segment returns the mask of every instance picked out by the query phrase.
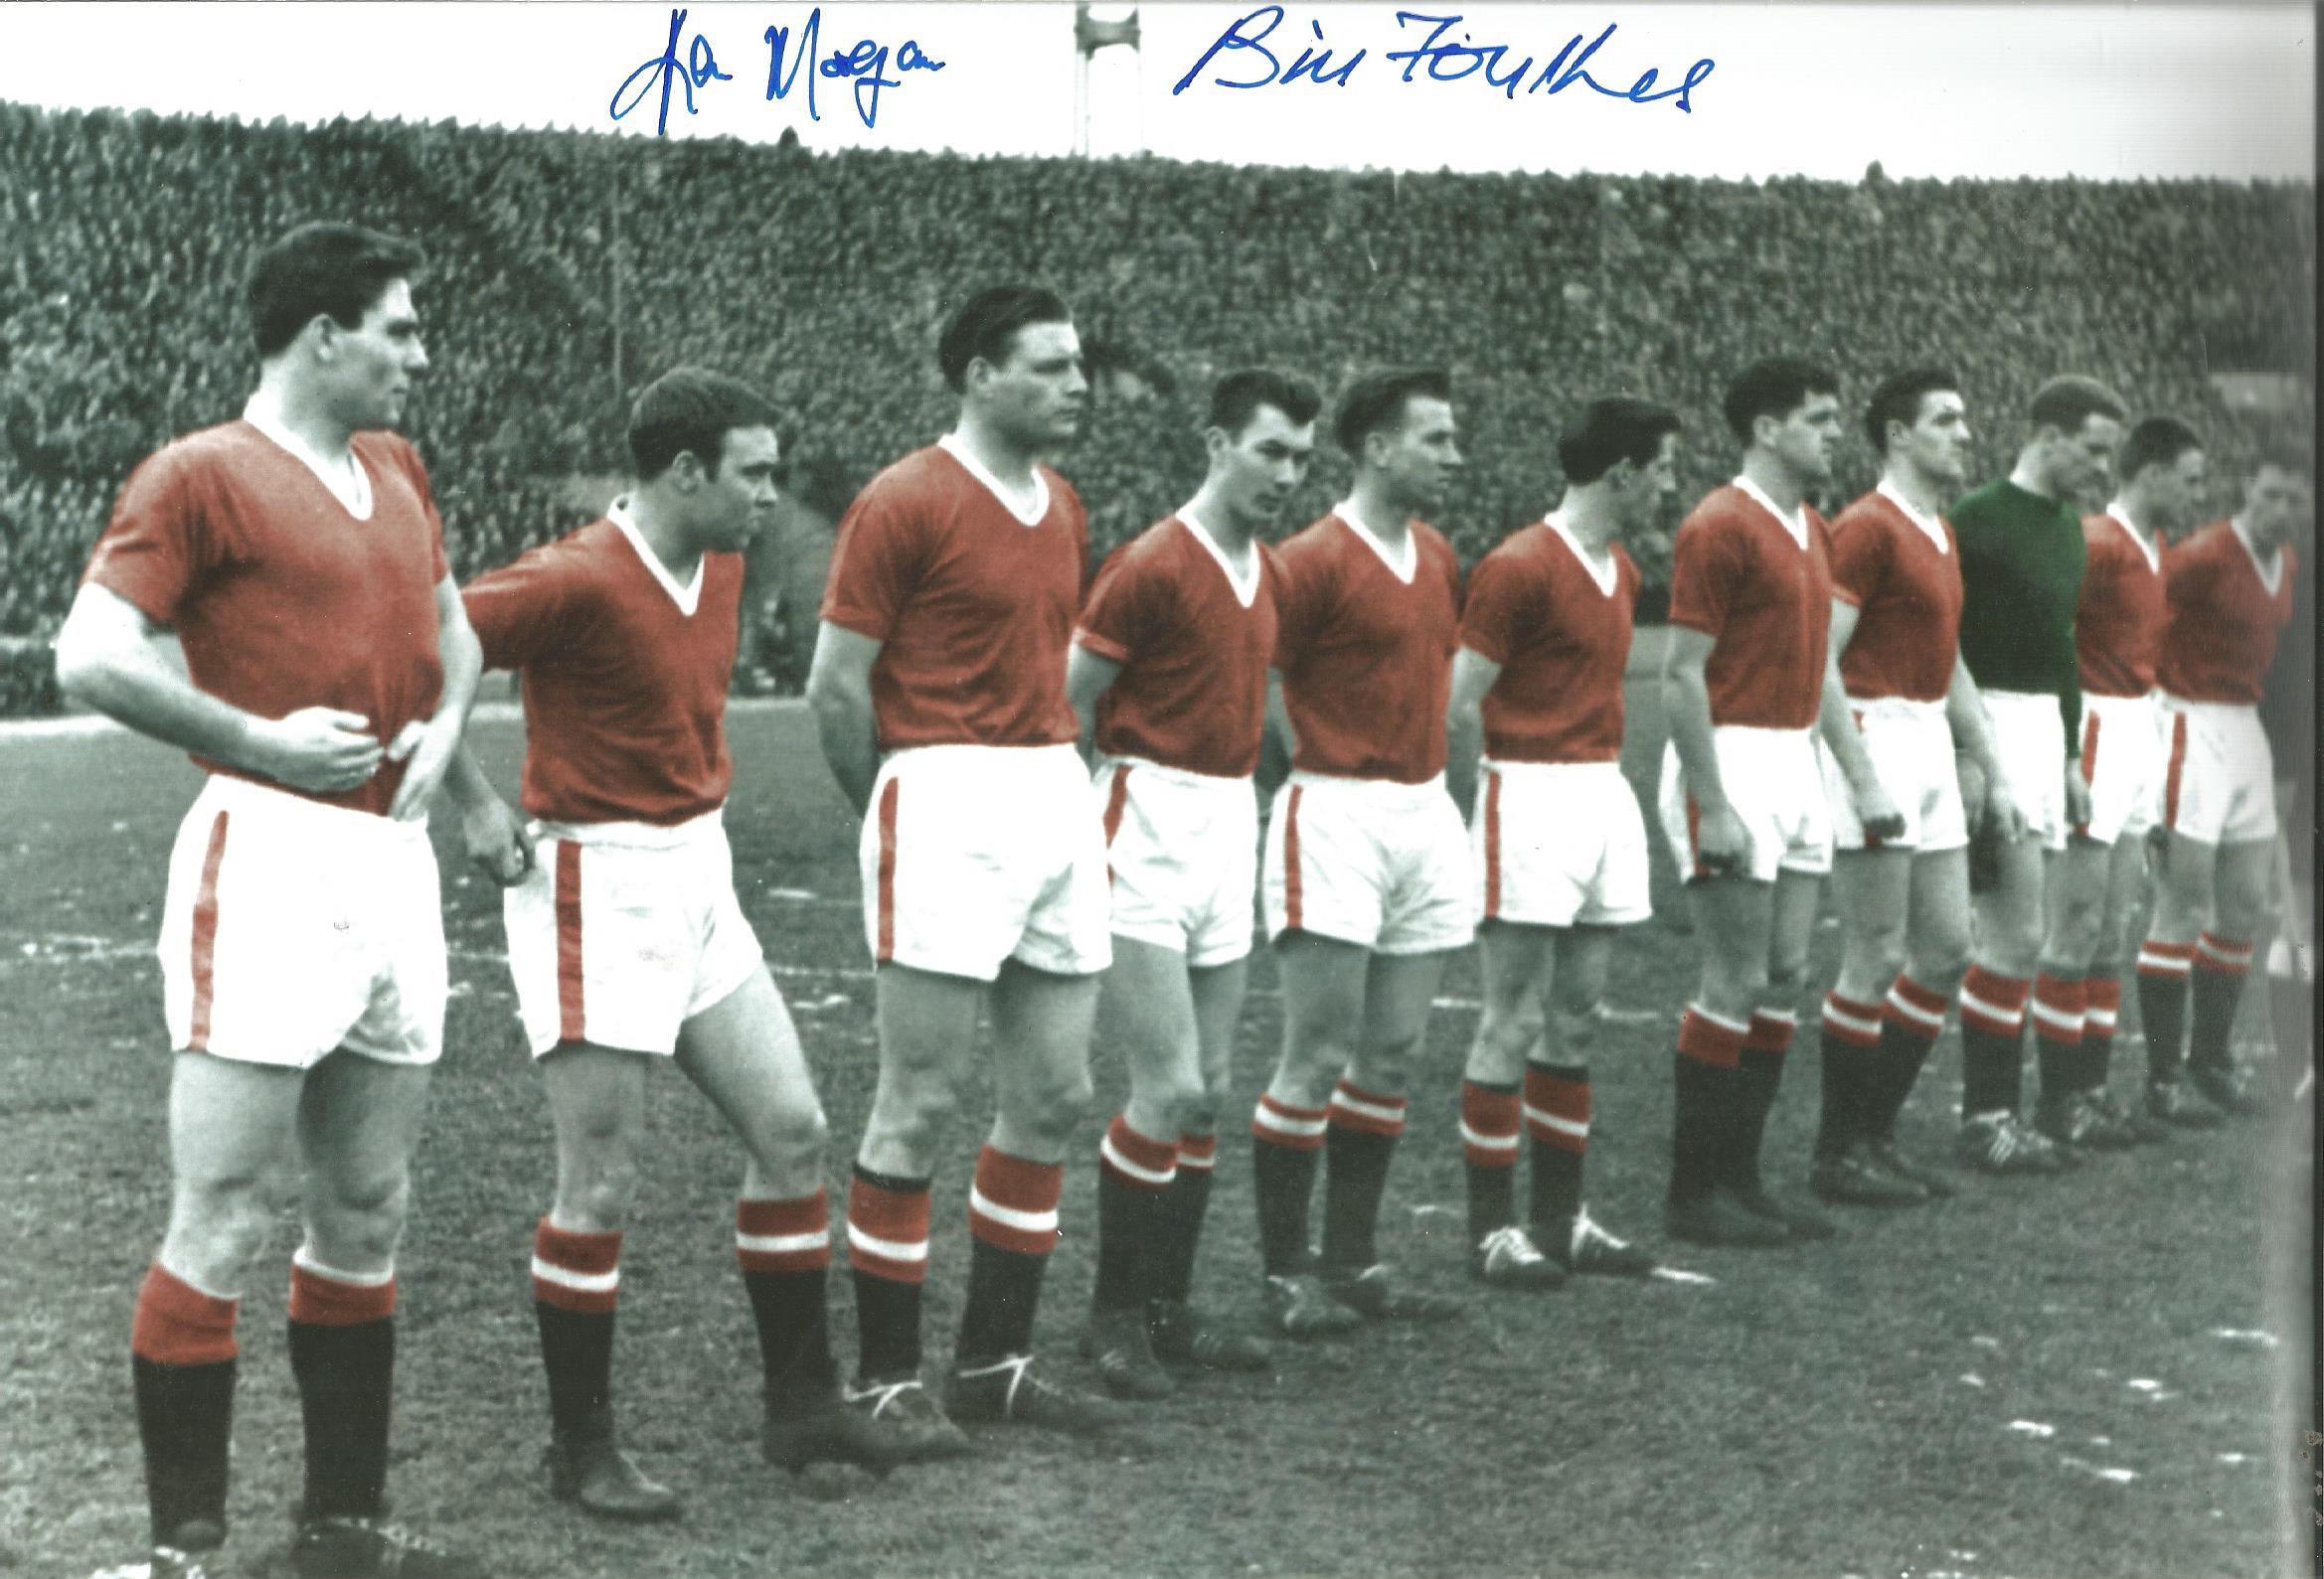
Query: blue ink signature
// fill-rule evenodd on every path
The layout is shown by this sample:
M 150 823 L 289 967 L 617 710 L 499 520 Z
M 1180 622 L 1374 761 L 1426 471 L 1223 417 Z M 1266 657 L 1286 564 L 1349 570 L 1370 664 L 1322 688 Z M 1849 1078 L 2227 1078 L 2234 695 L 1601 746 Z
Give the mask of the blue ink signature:
M 1716 61 L 1705 57 L 1689 67 L 1678 85 L 1658 90 L 1659 70 L 1647 68 L 1626 88 L 1599 81 L 1588 69 L 1594 56 L 1615 34 L 1618 25 L 1610 24 L 1586 44 L 1577 32 L 1536 73 L 1536 58 L 1528 53 L 1511 68 L 1512 45 L 1475 43 L 1466 31 L 1453 43 L 1446 37 L 1465 20 L 1461 14 L 1440 15 L 1398 11 L 1399 30 L 1414 24 L 1431 25 L 1425 41 L 1411 48 L 1387 51 L 1384 59 L 1404 63 L 1400 80 L 1410 83 L 1423 67 L 1430 80 L 1455 81 L 1476 75 L 1513 101 L 1520 92 L 1555 95 L 1577 83 L 1607 97 L 1641 105 L 1671 99 L 1680 111 L 1692 113 L 1691 93 L 1713 75 Z M 1245 77 L 1214 76 L 1211 85 L 1242 89 L 1306 81 L 1345 87 L 1370 51 L 1362 47 L 1335 67 L 1331 48 L 1318 51 L 1303 45 L 1288 66 L 1265 42 L 1286 19 L 1283 5 L 1269 3 L 1231 24 L 1173 86 L 1173 95 L 1183 93 L 1219 56 L 1249 52 L 1258 57 Z M 1310 20 L 1308 27 L 1318 45 L 1325 41 L 1321 24 Z
M 666 135 L 673 86 L 682 90 L 685 113 L 697 113 L 696 90 L 733 78 L 719 67 L 710 39 L 699 31 L 686 40 L 687 8 L 671 8 L 664 52 L 633 70 L 616 90 L 609 104 L 610 118 L 620 121 L 659 89 L 656 135 Z M 820 120 L 816 96 L 817 78 L 852 81 L 855 108 L 866 129 L 876 126 L 881 90 L 903 85 L 905 73 L 942 71 L 947 63 L 928 56 L 916 40 L 908 39 L 895 49 L 868 37 L 817 62 L 807 80 L 807 106 L 810 119 Z M 792 54 L 792 29 L 786 25 L 767 26 L 762 36 L 770 51 L 765 99 L 787 98 L 801 71 L 818 52 L 822 8 L 816 5 L 798 33 L 796 53 Z

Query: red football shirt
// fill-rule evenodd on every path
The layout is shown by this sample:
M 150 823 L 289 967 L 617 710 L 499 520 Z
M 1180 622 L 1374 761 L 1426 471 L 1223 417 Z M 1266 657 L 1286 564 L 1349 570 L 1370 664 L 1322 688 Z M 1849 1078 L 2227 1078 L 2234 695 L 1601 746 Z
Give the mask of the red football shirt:
M 1484 701 L 1485 754 L 1496 760 L 1516 762 L 1601 762 L 1619 759 L 1624 725 L 1623 675 L 1630 649 L 1639 571 L 1619 544 L 1607 545 L 1607 577 L 1603 582 L 1573 540 L 1548 520 L 1517 531 L 1488 553 L 1471 573 L 1462 614 L 1459 644 L 1502 667 Z
M 1804 547 L 1765 505 L 1735 484 L 1708 494 L 1682 524 L 1674 545 L 1670 620 L 1714 638 L 1706 674 L 1713 724 L 1805 730 L 1815 724 L 1820 705 L 1833 584 L 1828 530 L 1812 508 L 1801 507 L 1807 535 Z
M 1095 739 L 1099 750 L 1111 756 L 1134 756 L 1183 770 L 1223 777 L 1245 777 L 1255 772 L 1263 730 L 1266 672 L 1275 643 L 1276 619 L 1271 554 L 1255 544 L 1251 580 L 1238 587 L 1220 552 L 1181 517 L 1174 516 L 1151 528 L 1107 559 L 1091 589 L 1074 639 L 1092 652 L 1124 667 L 1098 703 Z
M 469 583 L 462 593 L 488 667 L 521 672 L 527 732 L 522 804 L 532 817 L 563 823 L 639 822 L 670 827 L 714 810 L 724 803 L 733 774 L 723 723 L 736 649 L 744 561 L 739 553 L 704 554 L 688 610 L 636 544 L 609 518 L 596 521 Z
M 2086 557 L 2075 617 L 2076 648 L 2081 689 L 2086 693 L 2122 698 L 2145 697 L 2154 687 L 2165 616 L 2164 587 L 2160 549 L 2140 543 L 2127 525 L 2110 513 L 2083 518 Z
M 1900 698 L 1919 702 L 1940 702 L 1947 696 L 1956 659 L 1963 592 L 1957 548 L 1949 524 L 1935 516 L 1941 542 L 1910 517 L 1899 501 L 1878 488 L 1845 508 L 1829 528 L 1833 596 L 1859 608 L 1858 624 L 1839 662 L 1846 695 L 1860 699 Z
M 2277 550 L 2274 584 L 2267 584 L 2251 552 L 2230 522 L 2222 521 L 2202 529 L 2168 550 L 2163 560 L 2166 614 L 2158 664 L 2159 685 L 2168 695 L 2190 701 L 2256 706 L 2281 632 L 2291 621 L 2297 560 L 2289 545 Z
M 940 445 L 918 450 L 878 474 L 851 505 L 839 525 L 820 618 L 885 644 L 871 671 L 878 741 L 883 750 L 937 744 L 1033 745 L 1074 742 L 1079 730 L 1064 688 L 1065 656 L 1080 601 L 1086 539 L 1085 514 L 1072 486 L 1046 467 L 1038 468 L 1047 508 L 1028 526 L 951 451 Z
M 1367 538 L 1336 512 L 1296 534 L 1278 549 L 1278 631 L 1275 665 L 1282 677 L 1285 706 L 1297 742 L 1293 768 L 1332 775 L 1421 784 L 1443 771 L 1446 757 L 1444 718 L 1460 609 L 1460 579 L 1454 551 L 1436 530 L 1415 520 L 1410 523 L 1411 577 L 1402 577 Z
M 372 484 L 372 514 L 358 520 L 311 469 L 245 419 L 188 434 L 149 457 L 129 476 L 84 575 L 178 633 L 193 685 L 261 718 L 278 718 L 312 706 L 360 713 L 384 745 L 410 721 L 431 716 L 443 690 L 434 589 L 448 573 L 439 520 L 423 466 L 408 440 L 387 430 L 355 434 L 350 445 Z M 351 791 L 320 795 L 273 785 L 318 802 L 385 815 L 403 778 L 404 763 L 384 760 L 371 780 Z M 267 782 L 231 765 L 195 756 L 211 772 Z

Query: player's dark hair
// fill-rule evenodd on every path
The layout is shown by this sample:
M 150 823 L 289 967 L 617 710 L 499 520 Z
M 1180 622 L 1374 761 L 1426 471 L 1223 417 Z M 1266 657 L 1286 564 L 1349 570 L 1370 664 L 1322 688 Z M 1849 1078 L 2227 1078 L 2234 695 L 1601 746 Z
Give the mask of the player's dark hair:
M 2246 477 L 2255 477 L 2262 468 L 2270 467 L 2312 481 L 2312 447 L 2296 436 L 2278 435 L 2266 439 L 2258 446 L 2246 471 Z
M 980 358 L 996 366 L 1005 361 L 1017 331 L 1034 324 L 1071 322 L 1071 313 L 1061 296 L 1047 288 L 1022 284 L 1009 284 L 984 288 L 968 298 L 946 323 L 938 340 L 937 363 L 947 386 L 956 393 L 964 390 L 967 371 L 972 362 Z
M 1723 400 L 1723 413 L 1737 440 L 1749 444 L 1754 422 L 1763 415 L 1783 419 L 1799 408 L 1813 395 L 1839 395 L 1838 376 L 1822 365 L 1798 357 L 1778 356 L 1759 360 L 1746 367 L 1730 382 Z
M 750 386 L 726 375 L 696 367 L 679 367 L 662 375 L 639 393 L 630 409 L 626 438 L 636 478 L 648 482 L 664 474 L 682 451 L 695 454 L 712 478 L 718 474 L 726 435 L 734 429 L 777 425 L 772 404 Z
M 1335 417 L 1334 434 L 1342 449 L 1361 459 L 1364 444 L 1371 434 L 1404 422 L 1409 401 L 1415 398 L 1451 399 L 1450 379 L 1446 370 L 1430 368 L 1400 368 L 1367 372 L 1353 380 L 1342 395 Z
M 1597 482 L 1620 461 L 1627 460 L 1640 469 L 1652 464 L 1659 454 L 1664 436 L 1681 432 L 1682 420 L 1674 410 L 1641 398 L 1616 395 L 1593 400 L 1584 410 L 1578 422 L 1560 436 L 1556 450 L 1568 485 L 1579 486 Z
M 2152 466 L 2173 466 L 2187 453 L 2205 448 L 2202 438 L 2189 424 L 2174 416 L 2157 415 L 2144 418 L 2131 427 L 2118 452 L 2115 465 L 2116 474 L 2123 483 L 2131 482 L 2142 472 Z
M 260 359 L 270 358 L 285 350 L 315 317 L 325 313 L 344 328 L 356 329 L 394 280 L 415 276 L 425 260 L 416 242 L 352 224 L 317 222 L 296 227 L 260 251 L 253 259 L 244 286 Z
M 2127 406 L 2115 393 L 2096 379 L 2078 375 L 2066 375 L 2051 379 L 2036 391 L 2028 410 L 2029 429 L 2052 427 L 2069 436 L 2078 434 L 2089 417 L 2096 414 L 2119 422 L 2127 418 Z
M 1888 426 L 1893 420 L 1909 427 L 1917 421 L 1923 399 L 1934 393 L 1958 393 L 1960 384 L 1950 371 L 1924 365 L 1891 375 L 1876 388 L 1866 409 L 1866 433 L 1876 454 L 1885 456 L 1889 447 Z
M 1211 395 L 1207 425 L 1222 429 L 1232 437 L 1240 435 L 1262 407 L 1274 407 L 1294 426 L 1312 422 L 1323 406 L 1319 390 L 1301 378 L 1269 369 L 1245 369 L 1220 378 Z

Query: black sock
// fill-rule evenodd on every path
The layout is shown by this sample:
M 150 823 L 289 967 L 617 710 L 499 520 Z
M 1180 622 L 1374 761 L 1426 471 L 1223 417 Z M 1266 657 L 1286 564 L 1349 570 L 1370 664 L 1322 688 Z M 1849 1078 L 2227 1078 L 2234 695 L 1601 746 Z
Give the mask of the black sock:
M 1467 1081 L 1462 1084 L 1461 1111 L 1468 1230 L 1472 1245 L 1515 1222 L 1515 1168 L 1522 1130 L 1522 1103 L 1516 1083 Z
M 1840 1037 L 1828 1024 L 1819 1033 L 1819 1121 L 1813 1156 L 1818 1163 L 1838 1159 L 1866 1132 L 1872 1104 L 1873 1064 L 1880 1054 Z
M 1682 1053 L 1674 1054 L 1675 1094 L 1672 1162 L 1668 1197 L 1671 1205 L 1689 1204 L 1706 1196 L 1720 1182 L 1719 1158 L 1728 1118 L 1726 1111 L 1728 1090 L 1722 1077 L 1730 1071 Z
M 1529 1125 L 1531 1174 L 1530 1220 L 1540 1226 L 1575 1216 L 1582 1206 L 1586 1137 L 1564 1142 L 1545 1126 Z M 1589 1121 L 1589 1070 L 1585 1064 L 1548 1064 L 1529 1061 L 1526 1073 L 1527 1101 L 1547 1114 L 1586 1125 Z
M 2243 971 L 2229 972 L 2204 968 L 2200 961 L 2193 971 L 2189 1003 L 2189 1064 L 2201 1069 L 2225 1071 L 2233 1067 L 2233 1030 L 2247 977 Z
M 1766 1124 L 1777 1095 L 1786 1054 L 1746 1046 L 1742 1052 L 1740 1069 L 1730 1077 L 1736 1093 L 1734 1104 L 1735 1121 L 1729 1135 L 1727 1182 L 1737 1190 L 1752 1194 L 1762 1189 L 1759 1164 Z
M 173 1364 L 132 1355 L 133 1390 L 146 1469 L 152 1544 L 172 1546 L 181 1527 L 197 1518 L 225 1525 L 229 1476 L 232 1408 L 239 1363 L 234 1359 L 202 1364 Z
M 851 1233 L 850 1270 L 856 1301 L 859 1332 L 859 1375 L 866 1383 L 885 1384 L 916 1378 L 921 1364 L 922 1282 L 928 1233 L 929 1180 L 883 1175 L 858 1164 L 854 1166 L 848 1212 Z M 917 1247 L 922 1258 L 916 1263 L 889 1263 L 856 1247 L 852 1234 L 857 1228 L 870 1237 Z
M 1375 1231 L 1398 1137 L 1353 1129 L 1334 1121 L 1327 1130 L 1324 1222 L 1321 1257 L 1324 1264 L 1342 1270 L 1361 1270 L 1379 1260 Z
M 1031 1351 L 1032 1332 L 1048 1257 L 1003 1249 L 983 1239 L 972 1237 L 970 1274 L 956 1350 L 958 1361 L 968 1366 Z
M 2016 1114 L 2020 1098 L 2022 1028 L 2005 1036 L 1964 1022 L 1962 1026 L 1963 1070 L 1962 1114 L 1964 1118 L 2001 1109 Z
M 1884 1022 L 1878 1058 L 1878 1075 L 1868 1086 L 1866 1132 L 1878 1142 L 1893 1142 L 1896 1124 L 1934 1047 L 1937 1036 L 1908 1028 L 1894 1015 Z
M 2148 1075 L 2150 1082 L 2165 1083 L 2178 1077 L 2186 1041 L 2186 1028 L 2191 992 L 2188 975 L 2153 973 L 2141 970 L 2136 979 L 2136 990 L 2147 1046 Z
M 1288 1146 L 1254 1135 L 1252 1149 L 1254 1191 L 1264 1270 L 1270 1276 L 1292 1276 L 1310 1269 L 1309 1212 L 1320 1150 Z
M 742 1273 L 753 1315 L 762 1361 L 766 1401 L 779 1412 L 798 1412 L 826 1403 L 837 1395 L 838 1377 L 830 1342 L 828 1316 L 828 1267 L 784 1272 L 750 1270 Z
M 1160 1225 L 1152 1283 L 1153 1297 L 1164 1302 L 1182 1304 L 1189 1301 L 1198 1248 L 1213 1186 L 1213 1168 L 1189 1165 L 1182 1152 L 1177 1178 L 1163 1197 L 1156 1215 Z
M 301 1397 L 306 1449 L 306 1489 L 302 1515 L 308 1519 L 336 1516 L 377 1517 L 386 1479 L 396 1336 L 393 1316 L 342 1327 L 295 1321 L 288 1323 L 290 1359 Z
M 560 1437 L 572 1437 L 598 1427 L 610 1398 L 610 1372 L 615 1323 L 614 1311 L 579 1312 L 536 1299 L 535 1308 L 550 1398 L 553 1430 Z

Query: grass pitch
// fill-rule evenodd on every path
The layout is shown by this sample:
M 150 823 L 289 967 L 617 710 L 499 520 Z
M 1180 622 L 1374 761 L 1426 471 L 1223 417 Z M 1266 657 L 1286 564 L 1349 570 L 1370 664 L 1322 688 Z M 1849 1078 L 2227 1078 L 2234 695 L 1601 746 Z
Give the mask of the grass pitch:
M 495 890 L 466 873 L 441 833 L 454 995 L 405 1253 L 394 1494 L 398 1516 L 489 1558 L 496 1574 L 696 1578 L 772 1573 L 1068 1575 L 1506 1574 L 1978 1576 L 2257 1575 L 2285 1571 L 2312 1539 L 2295 1478 L 2296 1411 L 2275 1407 L 2306 1331 L 2268 1297 L 2269 1238 L 2304 1245 L 2315 1181 L 2305 1120 L 2265 1143 L 2261 1125 L 2101 1161 L 2059 1181 L 1971 1182 L 1950 1205 L 1848 1218 L 1839 1242 L 1777 1252 L 1667 1251 L 1715 1285 L 1586 1283 L 1542 1298 L 1477 1293 L 1462 1323 L 1280 1349 L 1272 1379 L 1199 1379 L 1158 1407 L 1137 1440 L 1096 1450 L 1028 1433 L 985 1434 L 975 1459 L 873 1482 L 839 1470 L 783 1478 L 756 1459 L 756 1354 L 730 1245 L 740 1153 L 674 1070 L 655 1079 L 642 1193 L 626 1246 L 616 1393 L 630 1445 L 688 1497 L 684 1522 L 644 1532 L 581 1522 L 547 1501 L 538 1461 L 547 1423 L 526 1276 L 531 1233 L 553 1176 L 548 1117 L 514 1018 Z M 145 1524 L 124 1345 L 133 1295 L 166 1211 L 165 1055 L 152 945 L 167 844 L 197 779 L 182 757 L 116 733 L 0 736 L 0 1108 L 11 1182 L 0 1210 L 0 1573 L 80 1575 L 132 1554 Z M 849 818 L 825 776 L 803 711 L 738 711 L 732 831 L 743 897 L 800 1024 L 832 1122 L 835 1198 L 870 1097 L 875 1051 Z M 1663 869 L 1657 918 L 1619 951 L 1596 1086 L 1590 1203 L 1608 1227 L 1657 1246 L 1675 1019 L 1695 958 Z M 1477 989 L 1469 959 L 1450 970 L 1390 1191 L 1384 1248 L 1416 1275 L 1458 1286 L 1465 1272 L 1456 1087 Z M 233 1512 L 243 1573 L 282 1572 L 300 1441 L 282 1335 L 283 1267 L 296 1221 L 289 1211 L 245 1304 Z M 1091 1281 L 1095 1141 L 1123 1094 L 1122 1060 L 1099 1041 L 1098 1108 L 1069 1182 L 1041 1340 L 1065 1370 Z M 1201 1281 L 1214 1307 L 1246 1320 L 1258 1274 L 1243 1124 L 1230 1120 Z M 990 1091 L 977 1090 L 938 1177 L 927 1335 L 931 1363 L 948 1353 L 966 1262 L 965 1189 Z M 1813 1017 L 1769 1135 L 1771 1174 L 1796 1188 L 1813 1129 Z M 1256 1098 L 1280 1031 L 1272 969 L 1262 948 L 1239 1046 L 1238 1103 Z M 1906 1120 L 1916 1150 L 1939 1155 L 1950 1138 L 1959 1053 L 1949 1032 Z M 516 725 L 484 719 L 474 738 L 504 791 L 515 779 Z M 1633 778 L 1661 747 L 1649 691 L 1634 713 Z M 853 1349 L 845 1273 L 834 1278 L 842 1362 Z M 1817 954 L 1827 981 L 1836 944 L 1827 924 Z M 2119 1078 L 2142 1057 L 2125 1036 Z

